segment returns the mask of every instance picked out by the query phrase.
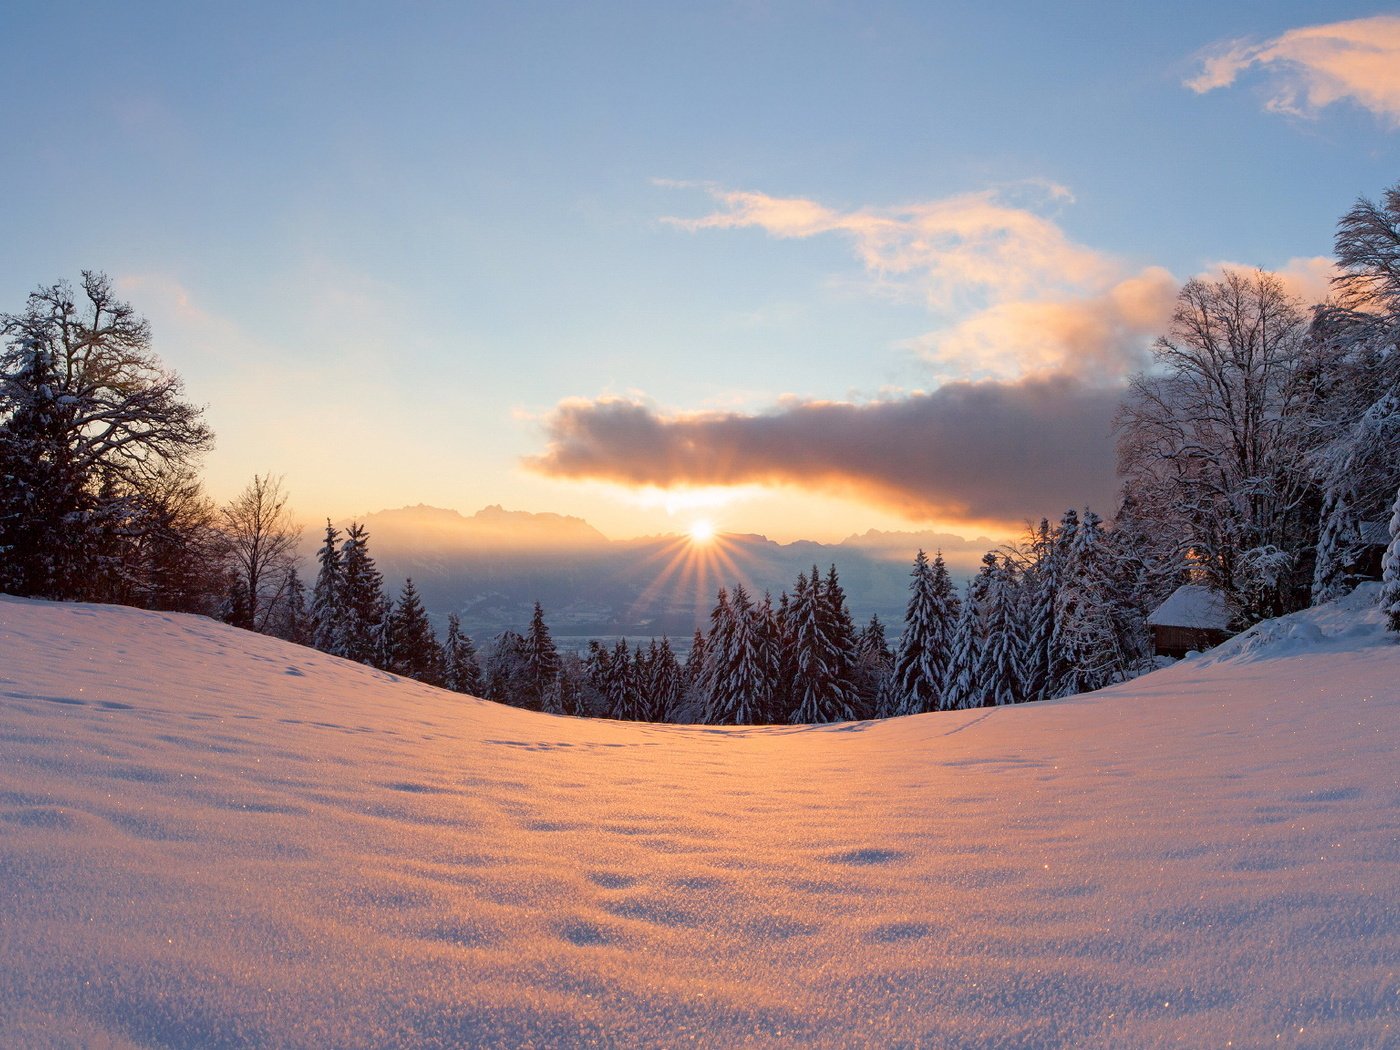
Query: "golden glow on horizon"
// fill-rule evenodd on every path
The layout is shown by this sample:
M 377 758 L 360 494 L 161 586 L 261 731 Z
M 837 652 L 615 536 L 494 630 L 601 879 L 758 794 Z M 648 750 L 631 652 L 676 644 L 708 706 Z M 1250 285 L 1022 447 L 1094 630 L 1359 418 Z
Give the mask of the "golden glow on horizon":
M 691 524 L 688 532 L 691 542 L 695 544 L 707 544 L 715 537 L 715 529 L 711 522 L 704 520 L 697 520 Z

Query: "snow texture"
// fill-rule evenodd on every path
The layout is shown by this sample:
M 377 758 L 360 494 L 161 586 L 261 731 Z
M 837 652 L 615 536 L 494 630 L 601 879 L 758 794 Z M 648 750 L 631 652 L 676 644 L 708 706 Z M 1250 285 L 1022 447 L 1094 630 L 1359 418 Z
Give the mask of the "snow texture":
M 1222 593 L 1207 586 L 1188 584 L 1178 587 L 1148 618 L 1148 625 L 1204 629 L 1228 629 L 1231 619 L 1225 597 Z
M 568 719 L 476 701 L 196 617 L 0 598 L 0 1045 L 7 1047 L 478 1046 L 1383 1047 L 1400 1045 L 1400 762 L 1400 646 L 1382 631 L 1371 588 L 1326 608 L 1258 627 L 1210 654 L 1107 690 L 1056 702 L 815 727 L 685 727 Z

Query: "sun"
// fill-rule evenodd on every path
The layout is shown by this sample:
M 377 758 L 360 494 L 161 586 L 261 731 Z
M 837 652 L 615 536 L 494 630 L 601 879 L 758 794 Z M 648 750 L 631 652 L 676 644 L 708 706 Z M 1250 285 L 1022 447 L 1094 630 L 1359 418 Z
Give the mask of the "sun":
M 710 542 L 715 536 L 714 526 L 709 521 L 697 520 L 692 523 L 688 531 L 690 542 L 697 544 L 704 544 Z

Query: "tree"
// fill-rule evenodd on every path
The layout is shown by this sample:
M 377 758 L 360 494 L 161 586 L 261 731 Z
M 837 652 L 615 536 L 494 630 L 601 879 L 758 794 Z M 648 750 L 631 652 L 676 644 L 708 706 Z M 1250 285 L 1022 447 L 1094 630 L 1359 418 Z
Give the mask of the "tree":
M 1387 625 L 1390 630 L 1400 632 L 1400 490 L 1397 491 L 1389 524 L 1390 541 L 1384 554 L 1382 567 L 1383 581 L 1381 607 L 1387 618 Z
M 557 706 L 557 683 L 560 665 L 559 656 L 543 616 L 541 603 L 535 602 L 530 625 L 521 651 L 522 659 L 521 694 L 515 702 L 520 706 L 536 710 L 554 710 Z
M 213 442 L 200 409 L 184 401 L 182 381 L 152 354 L 149 324 L 115 296 L 106 275 L 85 270 L 80 294 L 64 281 L 40 288 L 30 295 L 23 314 L 0 314 L 0 333 L 7 342 L 0 356 L 0 573 L 0 585 L 16 593 L 63 598 L 86 597 L 108 585 L 103 570 L 121 565 L 96 559 L 102 537 L 143 535 L 150 523 L 138 514 L 139 498 L 171 469 L 192 464 Z
M 470 637 L 461 630 L 460 620 L 457 612 L 449 612 L 448 617 L 448 627 L 444 650 L 446 688 L 461 693 L 477 696 L 482 695 L 482 674 L 475 646 Z
M 1223 592 L 1249 621 L 1287 611 L 1303 602 L 1303 554 L 1313 546 L 1314 513 L 1308 503 L 1310 487 L 1306 473 L 1297 469 L 1309 445 L 1302 421 L 1311 397 L 1304 314 L 1274 274 L 1227 271 L 1219 281 L 1191 280 L 1180 290 L 1170 332 L 1155 342 L 1152 369 L 1134 376 L 1118 418 L 1120 471 L 1133 494 L 1161 526 L 1163 539 L 1190 558 L 1205 582 Z
M 851 672 L 853 641 L 842 592 L 833 567 L 825 587 L 814 565 L 810 580 L 800 575 L 793 594 L 790 613 L 794 671 L 793 690 L 794 708 L 788 719 L 791 723 L 804 724 L 843 721 L 854 718 L 855 690 Z
M 950 641 L 944 689 L 940 697 L 939 710 L 956 710 L 982 706 L 984 695 L 983 685 L 978 677 L 981 660 L 981 629 L 976 580 L 970 580 Z
M 387 662 L 384 651 L 384 636 L 389 604 L 384 596 L 382 576 L 368 550 L 368 533 L 362 524 L 352 522 L 347 530 L 341 550 L 341 582 L 339 596 L 339 615 L 335 637 L 331 651 L 336 655 L 365 664 L 380 666 Z
M 931 565 L 924 550 L 919 549 L 911 573 L 910 596 L 906 609 L 905 622 L 896 651 L 893 674 L 891 714 L 915 714 L 939 709 L 947 662 L 947 650 L 956 613 L 956 598 L 940 551 Z
M 1345 592 L 1362 577 L 1362 523 L 1384 522 L 1392 492 L 1400 482 L 1400 186 L 1396 184 L 1377 203 L 1361 198 L 1339 222 L 1335 248 L 1340 274 L 1332 281 L 1337 300 L 1316 309 L 1309 339 L 1316 380 L 1307 423 L 1313 443 L 1307 462 L 1322 498 L 1318 529 L 1320 534 L 1312 581 L 1312 601 L 1317 604 Z
M 985 643 L 979 655 L 977 678 L 983 685 L 985 706 L 999 706 L 1022 702 L 1025 698 L 1021 662 L 1026 645 L 1023 625 L 1018 613 L 1018 597 L 1011 571 L 1005 562 L 999 562 L 995 554 L 988 553 L 983 561 L 987 569 L 984 590 Z
M 318 573 L 314 586 L 311 613 L 312 646 L 324 652 L 334 652 L 344 616 L 344 568 L 340 542 L 340 532 L 327 520 L 324 542 L 317 555 Z
M 397 603 L 390 615 L 388 629 L 389 640 L 387 670 L 431 685 L 440 686 L 445 685 L 446 677 L 444 656 L 412 579 L 408 577 L 404 584 Z
M 267 632 L 287 594 L 288 583 L 294 568 L 301 527 L 294 522 L 286 505 L 288 497 L 282 488 L 283 480 L 280 476 L 256 475 L 245 489 L 221 508 L 220 515 L 234 563 L 248 598 L 250 622 L 255 630 Z

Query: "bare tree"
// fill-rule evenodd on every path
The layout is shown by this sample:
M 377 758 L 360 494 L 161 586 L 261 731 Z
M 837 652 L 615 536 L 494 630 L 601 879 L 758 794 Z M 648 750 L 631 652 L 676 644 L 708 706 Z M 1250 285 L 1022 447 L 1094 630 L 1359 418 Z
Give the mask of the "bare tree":
M 283 488 L 283 477 L 269 474 L 255 476 L 243 491 L 222 508 L 220 514 L 227 537 L 236 575 L 246 593 L 248 619 L 255 630 L 266 631 L 273 615 L 285 595 L 295 560 L 295 551 L 302 529 L 293 519 L 287 504 L 288 497 Z
M 1247 619 L 1277 614 L 1296 602 L 1302 553 L 1309 547 L 1313 516 L 1304 505 L 1309 494 L 1307 474 L 1298 468 L 1308 443 L 1302 420 L 1310 399 L 1305 353 L 1306 318 L 1300 303 L 1288 295 L 1276 276 L 1260 271 L 1253 274 L 1227 272 L 1218 281 L 1192 280 L 1181 289 L 1170 332 L 1155 343 L 1153 368 L 1134 377 L 1118 419 L 1120 469 L 1131 495 L 1153 520 L 1165 525 L 1162 535 L 1178 558 L 1189 560 L 1208 582 L 1231 596 Z

